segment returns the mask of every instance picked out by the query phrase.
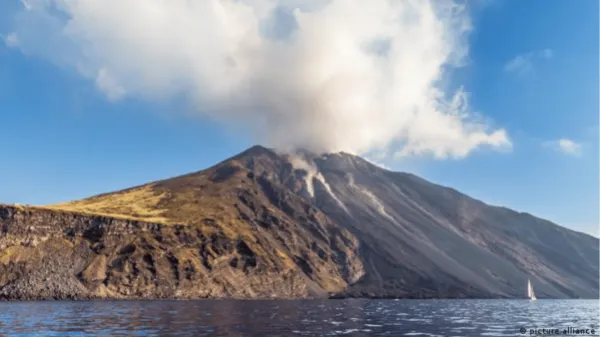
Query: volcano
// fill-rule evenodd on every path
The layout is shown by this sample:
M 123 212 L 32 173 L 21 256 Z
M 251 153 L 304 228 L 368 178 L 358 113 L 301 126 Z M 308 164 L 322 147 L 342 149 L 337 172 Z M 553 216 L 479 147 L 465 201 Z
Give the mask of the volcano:
M 528 214 L 485 204 L 453 189 L 433 184 L 414 175 L 383 169 L 357 156 L 344 153 L 318 155 L 305 151 L 282 153 L 260 146 L 255 146 L 206 170 L 71 202 L 40 207 L 7 205 L 0 206 L 0 299 L 121 298 L 308 298 L 341 297 L 430 298 L 524 298 L 528 279 L 534 284 L 538 298 L 599 298 L 599 240 L 589 235 L 573 231 Z

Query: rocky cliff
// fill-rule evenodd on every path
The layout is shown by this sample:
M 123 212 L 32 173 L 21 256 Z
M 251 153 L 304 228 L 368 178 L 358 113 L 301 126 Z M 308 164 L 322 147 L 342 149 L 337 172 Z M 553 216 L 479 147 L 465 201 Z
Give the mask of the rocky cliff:
M 357 241 L 349 233 L 326 224 L 308 221 L 302 226 L 286 223 L 285 217 L 262 224 L 249 217 L 247 228 L 240 232 L 222 230 L 212 218 L 201 218 L 196 225 L 163 224 L 39 208 L 0 206 L 0 299 L 11 299 L 180 298 L 301 298 L 325 297 L 330 293 L 340 292 L 363 275 L 361 260 L 357 258 Z
M 284 155 L 262 147 L 254 147 L 207 170 L 82 200 L 44 207 L 0 206 L 0 299 L 130 298 L 295 298 L 360 296 L 377 297 L 523 297 L 527 280 L 531 278 L 539 298 L 598 298 L 598 238 L 572 231 L 533 216 L 487 205 L 451 189 L 433 184 L 409 174 L 387 171 L 349 154 L 316 155 L 305 152 Z

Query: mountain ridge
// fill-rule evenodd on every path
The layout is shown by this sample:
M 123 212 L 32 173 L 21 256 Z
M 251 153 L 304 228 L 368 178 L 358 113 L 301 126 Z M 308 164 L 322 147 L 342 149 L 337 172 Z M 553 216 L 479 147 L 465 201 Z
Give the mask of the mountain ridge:
M 314 157 L 337 155 L 345 155 L 360 159 L 367 165 L 371 165 L 385 171 L 401 174 L 413 179 L 416 179 L 425 183 L 434 185 L 441 188 L 447 189 L 464 197 L 467 197 L 473 200 L 481 203 L 488 207 L 492 207 L 512 212 L 519 215 L 526 215 L 546 221 L 571 231 L 589 236 L 597 239 L 599 238 L 586 232 L 564 226 L 535 214 L 525 211 L 518 210 L 507 206 L 493 204 L 480 199 L 475 198 L 448 185 L 430 181 L 410 172 L 396 171 L 383 167 L 377 165 L 357 155 L 350 154 L 343 151 L 328 153 L 323 153 L 319 155 L 303 149 L 299 149 L 295 151 L 309 154 Z M 197 174 L 215 167 L 224 162 L 254 153 L 261 152 L 289 155 L 295 153 L 294 151 L 284 152 L 278 151 L 274 148 L 271 148 L 260 145 L 254 145 L 249 148 L 237 154 L 224 159 L 218 163 L 200 170 L 195 171 L 180 175 L 163 178 L 110 192 L 104 192 L 84 198 L 86 199 L 103 196 L 135 189 L 151 184 L 175 178 Z M 12 205 L 35 208 L 43 208 L 56 209 L 53 207 L 69 202 L 64 202 L 53 204 L 40 206 L 25 204 L 4 204 L 0 202 L 0 205 L 7 206 Z
M 260 146 L 254 146 L 206 169 L 57 205 L 15 208 L 0 206 L 0 268 L 8 268 L 4 283 L 0 277 L 0 298 L 41 298 L 14 284 L 36 283 L 40 257 L 52 260 L 43 249 L 49 242 L 65 256 L 72 256 L 79 264 L 63 272 L 79 298 L 149 298 L 155 296 L 171 298 L 220 297 L 263 298 L 271 296 L 290 298 L 323 297 L 481 297 L 510 298 L 522 296 L 525 280 L 532 277 L 539 298 L 598 297 L 598 239 L 505 207 L 489 205 L 451 188 L 432 183 L 415 175 L 383 169 L 360 157 L 344 153 L 315 155 L 307 151 L 283 153 Z M 86 233 L 113 223 L 148 227 L 129 236 Z M 292 287 L 264 287 L 265 280 Z M 46 228 L 32 237 L 25 228 Z M 46 221 L 64 230 L 57 232 L 46 226 Z M 166 242 L 163 232 L 173 237 Z M 277 276 L 285 270 L 287 279 Z M 23 270 L 29 270 L 32 275 L 24 276 Z M 65 288 L 59 297 L 70 292 Z

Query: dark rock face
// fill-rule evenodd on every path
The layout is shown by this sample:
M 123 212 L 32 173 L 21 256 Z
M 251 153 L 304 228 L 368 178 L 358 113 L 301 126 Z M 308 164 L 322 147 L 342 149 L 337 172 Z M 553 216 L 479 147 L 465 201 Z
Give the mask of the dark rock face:
M 346 288 L 348 284 L 362 275 L 362 267 L 358 259 L 338 260 L 336 254 L 343 253 L 352 256 L 357 249 L 356 242 L 350 237 L 345 242 L 332 233 L 330 242 L 305 238 L 297 232 L 291 237 L 265 234 L 255 239 L 240 237 L 233 239 L 219 230 L 211 231 L 191 225 L 172 225 L 156 224 L 40 209 L 22 209 L 2 205 L 0 223 L 0 299 L 89 299 L 112 298 L 128 299 L 141 298 L 306 298 L 326 296 L 330 292 L 338 292 Z M 296 263 L 293 255 L 303 250 L 304 261 Z M 321 257 L 311 250 L 308 241 L 324 253 Z M 314 271 L 310 274 L 303 273 L 307 264 Z
M 43 208 L 0 206 L 0 299 L 137 298 L 270 298 L 353 297 L 458 298 L 466 297 L 524 298 L 527 280 L 531 278 L 539 298 L 598 298 L 598 238 L 569 230 L 529 215 L 487 205 L 451 189 L 432 184 L 412 175 L 384 170 L 348 153 L 319 156 L 304 152 L 293 155 L 277 153 L 263 147 L 254 147 L 207 170 L 62 205 Z

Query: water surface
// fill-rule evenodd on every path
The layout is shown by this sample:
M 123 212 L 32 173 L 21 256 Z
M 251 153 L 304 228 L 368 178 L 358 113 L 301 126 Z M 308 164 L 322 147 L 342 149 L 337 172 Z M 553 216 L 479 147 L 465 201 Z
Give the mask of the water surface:
M 359 336 L 517 336 L 530 335 L 529 328 L 595 328 L 599 319 L 599 302 L 594 300 L 540 300 L 532 302 L 525 300 L 328 300 L 318 301 L 259 301 L 208 300 L 204 301 L 106 301 L 42 302 L 0 302 L 0 336 L 336 336 L 340 335 Z M 524 335 L 519 331 L 522 327 L 528 330 Z

